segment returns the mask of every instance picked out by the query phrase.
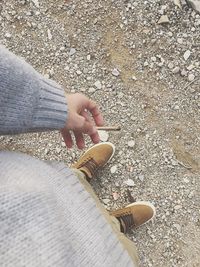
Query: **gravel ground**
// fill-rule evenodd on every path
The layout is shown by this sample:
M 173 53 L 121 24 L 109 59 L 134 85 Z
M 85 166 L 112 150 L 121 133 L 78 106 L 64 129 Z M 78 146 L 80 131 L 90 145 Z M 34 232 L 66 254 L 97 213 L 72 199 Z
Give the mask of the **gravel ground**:
M 155 221 L 131 232 L 129 237 L 136 242 L 143 267 L 179 267 L 200 267 L 200 193 L 200 182 L 199 178 L 200 168 L 200 121 L 199 116 L 200 100 L 200 15 L 183 1 L 145 0 L 112 0 L 100 1 L 84 0 L 80 1 L 70 0 L 17 0 L 5 0 L 0 2 L 0 20 L 1 24 L 0 39 L 3 44 L 17 54 L 22 56 L 44 75 L 57 81 L 63 85 L 67 92 L 83 92 L 98 102 L 104 115 L 107 125 L 121 125 L 122 131 L 102 135 L 102 140 L 108 140 L 116 144 L 116 155 L 94 182 L 94 187 L 101 200 L 109 210 L 124 206 L 134 200 L 150 200 L 156 206 L 157 214 Z M 21 151 L 42 159 L 64 161 L 70 166 L 82 153 L 76 149 L 67 150 L 59 134 L 50 132 L 6 137 L 0 137 L 0 148 Z M 87 147 L 92 144 L 87 139 Z

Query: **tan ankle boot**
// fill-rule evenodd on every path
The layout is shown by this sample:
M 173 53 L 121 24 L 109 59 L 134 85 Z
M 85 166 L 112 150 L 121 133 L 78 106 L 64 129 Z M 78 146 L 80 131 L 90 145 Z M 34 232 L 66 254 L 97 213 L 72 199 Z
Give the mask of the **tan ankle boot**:
M 120 209 L 110 212 L 110 216 L 111 215 L 115 217 L 119 220 L 121 227 L 121 232 L 126 233 L 132 228 L 140 226 L 145 223 L 152 219 L 155 215 L 156 213 L 155 208 L 151 203 L 143 201 L 139 201 L 131 204 L 124 208 Z

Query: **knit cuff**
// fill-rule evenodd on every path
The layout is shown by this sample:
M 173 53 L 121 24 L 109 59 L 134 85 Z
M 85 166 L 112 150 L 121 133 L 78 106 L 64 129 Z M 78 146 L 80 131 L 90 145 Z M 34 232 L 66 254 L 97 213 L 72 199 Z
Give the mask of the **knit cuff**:
M 34 129 L 41 130 L 51 130 L 60 129 L 64 128 L 65 125 L 67 120 L 67 104 L 65 95 L 64 91 L 58 84 L 51 80 L 47 79 L 46 79 L 40 75 L 39 76 L 40 81 L 39 84 L 40 88 L 38 88 L 39 95 L 37 107 L 35 111 L 34 110 L 33 125 Z

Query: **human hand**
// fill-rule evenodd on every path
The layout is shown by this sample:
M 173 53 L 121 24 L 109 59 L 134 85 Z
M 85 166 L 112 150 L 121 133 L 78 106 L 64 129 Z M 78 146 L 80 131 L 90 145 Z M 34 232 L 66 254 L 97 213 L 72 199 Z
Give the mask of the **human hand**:
M 79 149 L 83 149 L 85 146 L 84 137 L 84 133 L 90 136 L 93 143 L 98 143 L 100 140 L 95 124 L 98 126 L 103 126 L 103 118 L 100 112 L 96 103 L 84 95 L 79 93 L 75 94 L 68 94 L 66 95 L 68 107 L 68 116 L 67 120 L 66 125 L 61 131 L 64 140 L 67 147 L 70 148 L 73 146 L 72 133 L 75 135 L 76 143 Z

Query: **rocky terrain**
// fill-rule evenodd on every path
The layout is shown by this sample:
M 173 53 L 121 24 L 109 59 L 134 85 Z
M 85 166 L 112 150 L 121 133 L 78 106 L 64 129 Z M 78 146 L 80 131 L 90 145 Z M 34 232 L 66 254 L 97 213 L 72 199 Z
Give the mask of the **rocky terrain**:
M 98 102 L 106 121 L 106 125 L 120 125 L 122 130 L 118 132 L 101 133 L 101 140 L 115 143 L 116 149 L 115 156 L 93 183 L 95 189 L 105 207 L 109 210 L 124 206 L 135 200 L 150 200 L 156 207 L 157 213 L 155 221 L 133 231 L 128 235 L 137 245 L 142 267 L 196 267 L 200 266 L 200 157 L 200 5 L 200 1 L 156 0 L 143 1 L 137 0 L 85 0 L 79 1 L 65 0 L 2 0 L 0 4 L 0 41 L 13 52 L 23 57 L 44 75 L 62 84 L 67 93 L 82 92 Z M 0 148 L 25 152 L 41 159 L 65 161 L 69 166 L 83 153 L 75 148 L 67 150 L 58 132 L 49 132 L 15 136 L 0 137 Z M 87 139 L 87 147 L 91 146 L 91 140 Z

